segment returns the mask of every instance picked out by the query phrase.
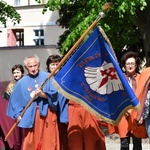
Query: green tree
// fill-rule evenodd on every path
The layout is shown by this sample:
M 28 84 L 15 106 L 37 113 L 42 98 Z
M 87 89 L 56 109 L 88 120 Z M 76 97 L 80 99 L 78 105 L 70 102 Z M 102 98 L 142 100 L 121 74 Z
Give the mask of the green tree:
M 118 56 L 124 49 L 136 51 L 140 52 L 142 51 L 146 57 L 150 49 L 150 29 L 149 31 L 150 25 L 150 0 L 109 0 L 113 5 L 109 11 L 105 12 L 106 16 L 104 19 L 100 20 L 99 25 L 103 28 L 106 33 L 112 44 L 113 48 Z M 63 1 L 59 0 L 49 0 L 43 9 L 43 13 L 49 10 L 58 10 L 60 15 L 58 22 L 60 26 L 66 29 L 63 35 L 61 36 L 58 44 L 61 45 L 60 51 L 64 55 L 96 18 L 100 11 L 102 11 L 102 7 L 106 1 L 104 0 L 66 0 Z M 35 0 L 40 3 L 41 0 Z
M 14 24 L 15 26 L 15 24 L 20 22 L 21 18 L 20 14 L 18 14 L 14 7 L 9 5 L 5 2 L 1 0 L 0 3 L 0 20 L 1 24 L 5 26 L 6 28 L 7 24 L 7 20 L 10 19 L 11 19 L 11 20 Z

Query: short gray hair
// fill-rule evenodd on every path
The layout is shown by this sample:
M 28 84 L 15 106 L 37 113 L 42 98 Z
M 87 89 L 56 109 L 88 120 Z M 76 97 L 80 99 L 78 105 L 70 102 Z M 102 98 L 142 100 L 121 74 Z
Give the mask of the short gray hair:
M 30 58 L 35 58 L 39 64 L 40 62 L 40 60 L 38 56 L 34 55 L 33 56 L 29 56 L 24 59 L 24 66 L 27 66 L 27 60 Z

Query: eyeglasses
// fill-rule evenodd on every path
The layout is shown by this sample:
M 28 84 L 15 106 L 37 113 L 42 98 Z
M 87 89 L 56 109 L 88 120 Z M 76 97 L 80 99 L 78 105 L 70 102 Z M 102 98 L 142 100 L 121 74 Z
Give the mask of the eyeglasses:
M 124 65 L 129 66 L 135 66 L 136 64 L 132 62 L 131 63 L 127 63 Z

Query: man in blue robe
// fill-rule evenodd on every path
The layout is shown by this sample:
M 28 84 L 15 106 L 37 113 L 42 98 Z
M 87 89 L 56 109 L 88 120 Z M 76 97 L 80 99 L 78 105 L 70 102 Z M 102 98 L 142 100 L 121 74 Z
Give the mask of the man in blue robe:
M 48 80 L 42 89 L 40 87 L 41 84 L 47 79 L 49 74 L 48 73 L 39 71 L 40 63 L 38 58 L 34 56 L 30 56 L 30 57 L 25 58 L 24 63 L 26 70 L 27 68 L 28 74 L 18 81 L 10 98 L 10 99 L 7 111 L 7 115 L 15 119 L 19 122 L 18 126 L 24 128 L 24 138 L 22 148 L 24 150 L 30 149 L 31 150 L 39 149 L 50 150 L 60 150 L 59 138 L 57 116 L 57 111 L 58 105 L 62 105 L 61 104 L 57 102 L 62 100 L 62 104 L 66 100 L 55 88 L 52 84 L 52 79 Z M 36 97 L 34 101 L 26 111 L 22 117 L 20 115 L 22 111 L 28 103 L 31 100 L 33 96 Z M 65 119 L 67 123 L 67 117 L 63 118 L 65 116 L 61 115 L 58 115 L 62 117 L 60 120 L 64 120 Z M 62 108 L 62 106 L 59 107 Z

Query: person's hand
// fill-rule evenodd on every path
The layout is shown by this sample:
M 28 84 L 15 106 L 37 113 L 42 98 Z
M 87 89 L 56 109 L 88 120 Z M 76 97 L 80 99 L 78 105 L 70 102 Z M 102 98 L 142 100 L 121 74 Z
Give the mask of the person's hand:
M 21 122 L 19 121 L 23 118 L 20 116 L 19 116 L 18 117 L 16 120 L 16 122 Z
M 143 122 L 143 118 L 142 116 L 138 122 L 138 125 L 141 125 Z
M 129 118 L 130 114 L 129 112 L 126 112 L 125 115 L 126 118 Z
M 43 93 L 43 91 L 39 88 L 38 87 L 35 91 L 36 95 L 42 97 Z
M 35 91 L 36 95 L 43 98 L 47 99 L 47 95 L 43 92 L 41 88 L 37 88 Z

